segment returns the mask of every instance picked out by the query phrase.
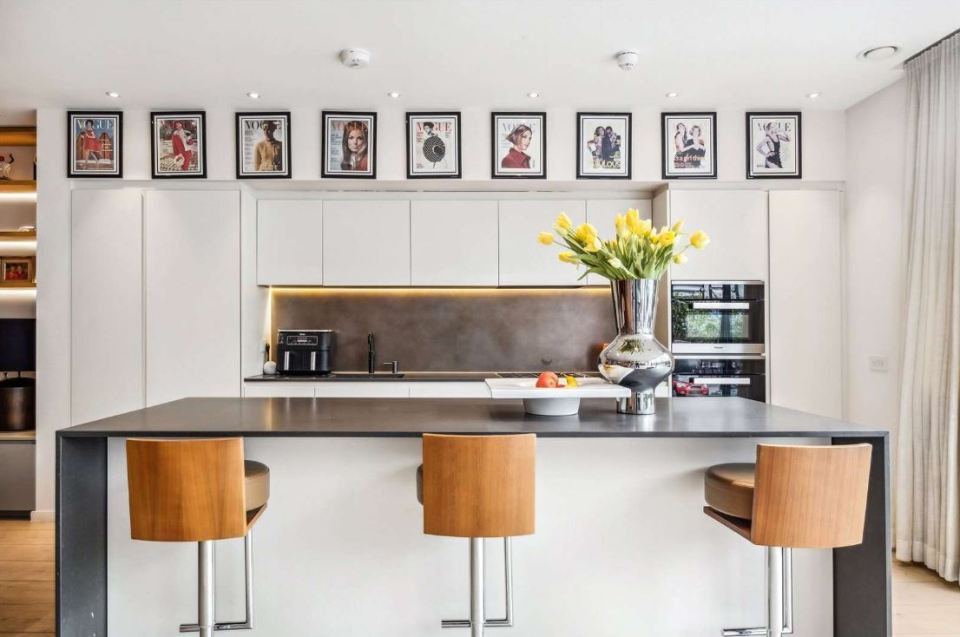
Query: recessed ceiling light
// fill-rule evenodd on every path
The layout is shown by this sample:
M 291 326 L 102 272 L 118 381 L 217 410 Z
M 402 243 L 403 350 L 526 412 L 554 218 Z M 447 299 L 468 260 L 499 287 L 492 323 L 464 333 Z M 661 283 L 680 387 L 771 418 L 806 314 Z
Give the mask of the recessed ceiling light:
M 256 92 L 248 92 L 247 95 L 250 98 L 255 100 L 260 98 L 260 94 Z
M 820 97 L 820 93 L 818 92 L 812 92 L 810 93 L 805 96 L 809 99 L 814 100 Z
M 678 92 L 672 91 L 665 93 L 665 97 L 672 99 L 678 97 Z
M 528 93 L 528 97 L 532 99 L 536 99 L 540 97 L 540 96 L 539 92 L 533 91 Z
M 108 91 L 105 93 L 108 97 L 116 99 L 115 98 L 121 97 L 119 93 L 115 91 Z
M 884 46 L 873 47 L 860 52 L 857 57 L 864 60 L 875 61 L 883 60 L 891 58 L 900 51 L 900 47 L 895 45 L 882 45 Z
M 402 95 L 398 92 L 396 91 L 392 91 L 388 93 L 388 96 L 393 99 L 397 99 Z

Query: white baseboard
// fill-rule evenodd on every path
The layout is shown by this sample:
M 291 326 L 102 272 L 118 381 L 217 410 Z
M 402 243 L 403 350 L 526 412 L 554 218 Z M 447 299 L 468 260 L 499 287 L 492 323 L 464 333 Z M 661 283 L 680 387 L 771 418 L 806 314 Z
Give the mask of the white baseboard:
M 33 522 L 55 522 L 55 511 L 51 510 L 38 510 L 36 511 L 32 511 L 30 515 L 30 520 Z

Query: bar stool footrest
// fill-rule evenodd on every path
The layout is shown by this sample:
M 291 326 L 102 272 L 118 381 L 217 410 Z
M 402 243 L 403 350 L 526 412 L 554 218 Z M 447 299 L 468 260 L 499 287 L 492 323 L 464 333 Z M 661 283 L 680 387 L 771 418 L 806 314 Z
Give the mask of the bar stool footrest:
M 214 626 L 214 631 L 248 630 L 253 628 L 252 623 L 248 621 L 229 622 L 217 623 Z M 200 632 L 200 626 L 197 624 L 181 624 L 179 627 L 179 633 L 196 633 Z
M 503 619 L 488 619 L 484 621 L 484 628 L 508 628 L 513 627 L 513 621 L 509 618 L 505 618 Z M 465 620 L 442 620 L 441 625 L 442 628 L 468 628 L 472 627 L 471 620 L 467 619 Z

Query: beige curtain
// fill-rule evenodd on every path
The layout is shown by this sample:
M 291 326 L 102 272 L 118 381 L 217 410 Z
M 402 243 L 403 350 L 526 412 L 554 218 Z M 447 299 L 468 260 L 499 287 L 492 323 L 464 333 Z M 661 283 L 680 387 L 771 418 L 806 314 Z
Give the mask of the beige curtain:
M 960 187 L 960 34 L 950 37 L 906 65 L 908 114 L 905 196 L 906 311 L 896 488 L 896 558 L 923 563 L 951 582 L 958 579 L 960 564 L 960 469 L 958 462 L 960 383 L 960 212 L 957 194 Z

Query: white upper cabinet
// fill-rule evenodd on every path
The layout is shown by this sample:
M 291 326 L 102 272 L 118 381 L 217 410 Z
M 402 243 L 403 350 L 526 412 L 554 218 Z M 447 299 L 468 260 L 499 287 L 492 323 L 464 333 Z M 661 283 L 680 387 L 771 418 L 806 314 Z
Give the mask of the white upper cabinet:
M 140 191 L 129 189 L 105 190 L 73 190 L 72 195 L 71 242 L 71 424 L 79 424 L 144 407 L 144 359 L 142 265 L 142 203 Z
M 504 286 L 569 286 L 584 285 L 578 278 L 584 272 L 573 265 L 560 262 L 557 255 L 562 251 L 558 246 L 545 247 L 537 242 L 539 232 L 551 230 L 558 214 L 565 211 L 575 226 L 586 222 L 586 206 L 584 200 L 515 200 L 499 202 L 499 285 Z
M 610 200 L 591 200 L 587 202 L 586 216 L 587 222 L 595 226 L 598 230 L 601 237 L 605 239 L 613 238 L 615 232 L 615 218 L 617 214 L 624 214 L 630 208 L 637 209 L 642 219 L 651 219 L 651 199 L 612 199 Z M 608 279 L 591 274 L 586 277 L 587 285 L 609 285 Z
M 766 281 L 768 277 L 768 242 L 767 193 L 762 191 L 683 190 L 669 192 L 671 224 L 685 218 L 685 232 L 691 233 L 696 230 L 704 230 L 713 240 L 705 250 L 690 249 L 689 263 L 671 267 L 671 279 L 678 280 L 748 280 Z
M 146 325 L 146 402 L 148 406 L 189 396 L 239 396 L 241 391 L 240 340 L 240 197 L 239 191 L 185 191 L 159 190 L 146 192 L 144 202 L 144 250 Z
M 257 205 L 257 285 L 295 285 L 318 286 L 323 284 L 323 263 L 322 250 L 323 228 L 323 200 L 260 200 Z
M 411 201 L 411 250 L 412 286 L 496 286 L 498 282 L 498 205 L 496 201 L 438 201 Z
M 772 404 L 835 418 L 842 416 L 842 310 L 843 304 L 840 243 L 842 220 L 840 193 L 835 191 L 771 191 L 770 196 L 770 243 L 769 324 L 770 395 Z
M 323 281 L 325 286 L 409 286 L 411 282 L 410 243 L 410 202 L 390 200 L 324 201 L 323 214 Z

